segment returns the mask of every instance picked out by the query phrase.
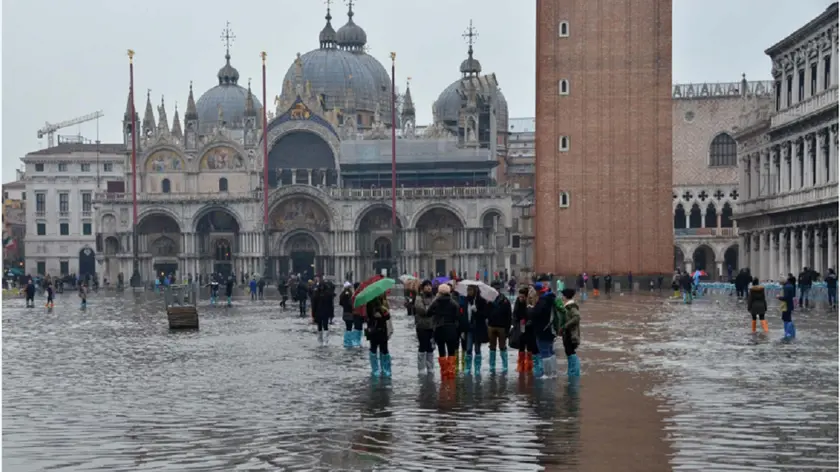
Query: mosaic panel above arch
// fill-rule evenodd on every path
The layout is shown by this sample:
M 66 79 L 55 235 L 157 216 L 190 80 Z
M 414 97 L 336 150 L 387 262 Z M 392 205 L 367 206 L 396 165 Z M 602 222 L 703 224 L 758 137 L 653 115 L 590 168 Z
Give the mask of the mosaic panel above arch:
M 233 148 L 226 146 L 219 146 L 211 149 L 204 154 L 200 161 L 200 170 L 220 171 L 239 170 L 245 169 L 245 161 L 242 155 Z
M 145 168 L 147 172 L 157 173 L 176 172 L 180 172 L 185 170 L 185 163 L 182 157 L 173 151 L 164 149 L 153 152 L 147 159 Z
M 281 202 L 273 209 L 269 218 L 273 229 L 283 232 L 290 231 L 297 229 L 305 229 L 316 232 L 324 232 L 330 230 L 330 220 L 329 216 L 323 208 L 317 203 L 311 199 L 298 197 L 294 197 Z

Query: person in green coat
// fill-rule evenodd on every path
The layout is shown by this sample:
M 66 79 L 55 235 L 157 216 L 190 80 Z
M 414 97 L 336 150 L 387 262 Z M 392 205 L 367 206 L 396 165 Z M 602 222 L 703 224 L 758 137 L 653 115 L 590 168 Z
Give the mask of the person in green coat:
M 564 350 L 567 357 L 567 371 L 569 377 L 580 377 L 580 361 L 576 353 L 580 343 L 580 321 L 581 317 L 578 305 L 575 300 L 575 289 L 568 288 L 561 291 L 562 299 L 562 307 L 558 311 L 560 318 L 561 334 Z

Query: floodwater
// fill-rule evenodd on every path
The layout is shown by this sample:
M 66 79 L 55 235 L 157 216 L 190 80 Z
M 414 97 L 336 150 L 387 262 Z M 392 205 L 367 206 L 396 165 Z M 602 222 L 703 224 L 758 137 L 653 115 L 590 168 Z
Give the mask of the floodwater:
M 578 470 L 582 471 L 749 470 L 837 470 L 837 315 L 825 309 L 797 316 L 798 342 L 780 344 L 781 321 L 772 313 L 770 337 L 749 335 L 749 318 L 731 298 L 700 300 L 689 307 L 646 296 L 591 300 L 583 304 L 583 375 L 579 384 L 529 379 L 513 372 L 514 356 L 509 375 L 484 375 L 442 384 L 438 378 L 417 378 L 413 322 L 397 311 L 392 347 L 394 378 L 370 379 L 366 349 L 343 349 L 338 319 L 328 348 L 318 347 L 312 326 L 296 316 L 296 309 L 281 312 L 275 299 L 257 302 L 237 298 L 232 308 L 201 306 L 201 331 L 169 333 L 160 296 L 148 293 L 91 294 L 87 310 L 80 310 L 75 294 L 63 294 L 52 311 L 24 308 L 22 299 L 3 300 L 3 468 L 12 471 L 73 470 L 141 471 L 384 470 Z

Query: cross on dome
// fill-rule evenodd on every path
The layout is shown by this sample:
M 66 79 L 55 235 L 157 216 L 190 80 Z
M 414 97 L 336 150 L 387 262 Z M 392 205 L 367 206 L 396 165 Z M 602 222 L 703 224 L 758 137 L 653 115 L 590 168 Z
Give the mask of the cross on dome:
M 473 21 L 471 19 L 469 26 L 466 32 L 461 36 L 467 40 L 471 49 L 474 44 L 474 39 L 478 37 L 478 33 L 476 29 L 473 25 Z
M 221 36 L 221 40 L 225 43 L 226 51 L 226 56 L 229 56 L 230 48 L 231 44 L 235 41 L 236 38 L 230 26 L 230 22 L 228 20 L 224 29 Z

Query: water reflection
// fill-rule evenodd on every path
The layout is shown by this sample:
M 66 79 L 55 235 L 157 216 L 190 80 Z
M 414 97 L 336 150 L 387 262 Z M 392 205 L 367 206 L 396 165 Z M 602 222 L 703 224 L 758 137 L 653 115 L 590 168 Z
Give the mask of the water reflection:
M 160 295 L 93 295 L 84 313 L 73 296 L 59 297 L 54 310 L 24 309 L 22 300 L 3 300 L 3 466 L 15 471 L 68 470 L 186 470 L 205 471 L 266 470 L 624 470 L 646 450 L 663 457 L 661 416 L 667 417 L 666 429 L 674 447 L 671 466 L 683 470 L 800 470 L 826 467 L 837 460 L 837 318 L 821 312 L 798 316 L 799 341 L 788 346 L 747 334 L 743 307 L 726 304 L 669 305 L 652 298 L 617 297 L 586 303 L 586 340 L 581 351 L 584 374 L 579 383 L 537 381 L 515 373 L 463 378 L 442 382 L 436 377 L 418 378 L 414 364 L 416 342 L 411 322 L 398 313 L 392 344 L 394 379 L 370 378 L 366 349 L 344 350 L 337 334 L 328 348 L 319 348 L 311 326 L 293 311 L 279 312 L 275 301 L 234 300 L 234 307 L 201 307 L 201 331 L 172 334 L 167 328 Z M 660 384 L 615 384 L 615 375 L 639 379 L 650 372 L 658 377 Z M 652 393 L 665 401 L 665 410 L 657 412 L 645 395 Z M 649 466 L 648 471 L 669 469 Z

